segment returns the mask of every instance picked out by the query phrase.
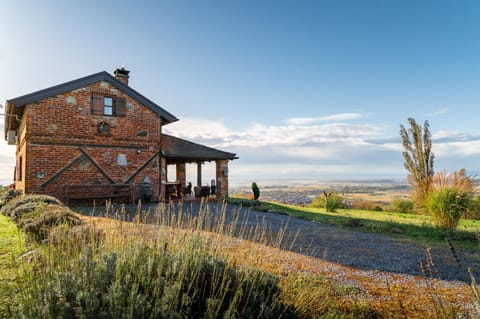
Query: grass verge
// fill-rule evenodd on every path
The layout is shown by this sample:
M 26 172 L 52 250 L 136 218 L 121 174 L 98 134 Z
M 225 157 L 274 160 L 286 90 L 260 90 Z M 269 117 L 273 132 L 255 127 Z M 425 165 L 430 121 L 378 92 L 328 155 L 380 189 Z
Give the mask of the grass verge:
M 353 228 L 360 231 L 379 233 L 398 238 L 417 241 L 430 245 L 438 245 L 447 247 L 446 239 L 449 239 L 460 247 L 469 249 L 478 248 L 478 244 L 480 233 L 480 221 L 472 220 L 461 220 L 457 230 L 453 232 L 436 227 L 432 222 L 429 216 L 422 215 L 360 210 L 340 209 L 336 212 L 326 212 L 325 209 L 294 206 L 280 203 L 262 201 L 250 204 L 250 206 L 259 211 L 284 214 L 301 219 L 329 224 L 344 227 Z M 232 199 L 229 203 L 244 205 L 249 205 L 245 200 L 237 199 Z
M 19 278 L 18 268 L 19 262 L 19 256 L 23 254 L 26 250 L 25 237 L 23 232 L 19 231 L 16 225 L 7 217 L 0 214 L 0 318 L 10 318 L 13 314 L 12 304 L 15 305 L 15 296 L 18 292 L 17 286 Z

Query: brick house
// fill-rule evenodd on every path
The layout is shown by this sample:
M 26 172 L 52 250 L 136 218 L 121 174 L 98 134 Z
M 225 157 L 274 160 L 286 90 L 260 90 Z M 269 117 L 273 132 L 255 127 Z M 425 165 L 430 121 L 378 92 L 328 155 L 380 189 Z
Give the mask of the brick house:
M 115 70 L 113 76 L 106 72 L 101 72 L 8 100 L 6 104 L 5 127 L 5 138 L 10 145 L 16 145 L 16 163 L 14 175 L 14 187 L 26 193 L 37 193 L 53 195 L 65 201 L 122 197 L 126 201 L 135 201 L 142 196 L 156 200 L 169 200 L 175 195 L 180 196 L 184 194 L 186 179 L 186 163 L 197 163 L 197 184 L 201 187 L 202 163 L 209 161 L 216 161 L 216 198 L 222 198 L 228 195 L 228 164 L 236 155 L 162 133 L 162 127 L 179 119 L 129 86 L 129 71 L 122 68 Z M 167 183 L 167 165 L 176 164 L 176 183 Z

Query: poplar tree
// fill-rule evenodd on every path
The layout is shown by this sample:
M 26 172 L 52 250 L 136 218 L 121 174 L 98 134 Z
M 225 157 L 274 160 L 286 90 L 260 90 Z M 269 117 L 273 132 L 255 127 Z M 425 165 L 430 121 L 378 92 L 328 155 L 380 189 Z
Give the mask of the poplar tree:
M 401 134 L 404 149 L 403 156 L 405 160 L 404 165 L 405 169 L 409 172 L 408 179 L 412 189 L 412 196 L 417 212 L 426 213 L 425 202 L 431 190 L 434 173 L 433 165 L 434 161 L 434 155 L 432 151 L 432 144 L 428 121 L 425 121 L 423 127 L 417 124 L 413 118 L 407 118 L 411 128 L 406 129 L 403 125 L 400 125 L 400 136 Z

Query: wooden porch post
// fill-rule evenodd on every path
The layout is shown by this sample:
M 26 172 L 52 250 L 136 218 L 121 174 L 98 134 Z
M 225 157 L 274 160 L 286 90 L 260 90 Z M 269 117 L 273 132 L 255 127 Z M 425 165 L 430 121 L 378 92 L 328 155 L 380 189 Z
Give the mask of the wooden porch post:
M 197 162 L 197 186 L 202 186 L 202 164 L 201 162 Z
M 179 185 L 185 186 L 186 184 L 186 164 L 184 163 L 177 163 L 176 166 L 176 180 L 181 184 Z
M 165 157 L 161 156 L 160 159 L 160 201 L 165 201 L 166 199 L 166 190 L 167 174 L 166 169 L 167 171 L 167 165 Z

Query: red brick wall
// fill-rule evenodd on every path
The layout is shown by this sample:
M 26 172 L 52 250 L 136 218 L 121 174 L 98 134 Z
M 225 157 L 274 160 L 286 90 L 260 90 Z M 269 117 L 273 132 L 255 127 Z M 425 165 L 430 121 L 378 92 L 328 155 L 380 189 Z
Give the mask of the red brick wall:
M 46 193 L 64 199 L 65 184 L 73 184 L 110 183 L 109 178 L 115 183 L 123 183 L 127 182 L 136 184 L 145 179 L 151 182 L 154 198 L 158 198 L 159 186 L 159 163 L 158 158 L 159 146 L 160 120 L 154 112 L 106 82 L 102 81 L 73 91 L 41 100 L 38 104 L 26 105 L 22 125 L 26 125 L 26 129 L 20 129 L 20 144 L 17 150 L 17 158 L 22 155 L 25 167 L 24 182 L 16 182 L 17 188 L 23 189 L 26 193 Z M 93 92 L 102 92 L 113 96 L 126 98 L 127 110 L 125 117 L 91 115 L 91 96 Z M 97 126 L 102 121 L 110 126 L 110 136 L 99 136 Z M 67 169 L 67 165 L 79 157 L 83 156 Z M 118 162 L 119 156 L 127 161 L 122 161 Z M 22 144 L 23 139 L 27 142 Z

